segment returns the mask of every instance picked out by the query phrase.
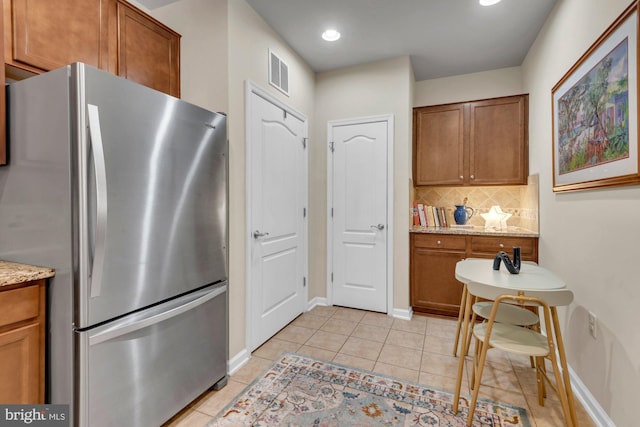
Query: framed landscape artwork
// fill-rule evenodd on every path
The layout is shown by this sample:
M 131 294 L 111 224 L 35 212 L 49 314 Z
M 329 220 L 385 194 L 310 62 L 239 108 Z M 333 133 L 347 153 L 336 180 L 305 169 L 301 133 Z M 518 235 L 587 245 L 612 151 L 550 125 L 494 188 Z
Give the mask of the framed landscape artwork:
M 562 192 L 620 185 L 640 184 L 638 141 L 638 5 L 634 2 L 586 52 L 552 90 L 553 142 L 553 192 Z

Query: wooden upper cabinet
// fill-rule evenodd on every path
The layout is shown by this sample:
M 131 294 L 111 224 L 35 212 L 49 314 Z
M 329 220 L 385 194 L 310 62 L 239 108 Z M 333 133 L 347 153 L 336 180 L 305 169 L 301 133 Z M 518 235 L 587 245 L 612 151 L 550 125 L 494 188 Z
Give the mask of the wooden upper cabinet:
M 514 96 L 462 103 L 414 108 L 414 153 L 413 157 L 414 185 L 422 186 L 489 185 L 526 185 L 528 173 L 528 95 Z
M 118 75 L 123 76 L 128 79 L 177 97 L 180 97 L 180 35 L 127 3 L 128 2 L 118 0 L 117 5 L 118 27 Z
M 6 107 L 5 90 L 1 90 L 0 93 L 0 165 L 7 165 L 7 150 L 6 127 Z M 0 34 L 3 34 L 4 25 L 4 21 L 3 19 L 4 13 L 3 9 L 0 9 Z M 2 81 L 5 81 L 5 67 L 0 67 L 0 77 Z M 4 52 L 4 38 L 0 36 L 0 52 Z
M 472 185 L 496 185 L 526 184 L 528 172 L 528 137 L 527 120 L 528 114 L 527 95 L 473 102 L 469 104 L 470 112 L 469 178 Z
M 414 108 L 414 167 L 415 175 L 414 179 L 415 185 L 459 185 L 463 183 L 465 140 L 465 114 L 466 110 L 464 104 L 453 104 L 443 106 Z
M 107 21 L 102 18 L 108 15 L 108 0 L 4 0 L 5 24 L 5 62 L 15 67 L 35 73 L 56 69 L 71 63 L 80 61 L 99 68 L 107 69 L 108 40 Z
M 180 35 L 124 0 L 2 0 L 4 16 L 4 56 L 13 78 L 21 78 L 62 67 L 74 62 L 81 62 L 108 71 L 144 85 L 178 97 L 180 93 Z

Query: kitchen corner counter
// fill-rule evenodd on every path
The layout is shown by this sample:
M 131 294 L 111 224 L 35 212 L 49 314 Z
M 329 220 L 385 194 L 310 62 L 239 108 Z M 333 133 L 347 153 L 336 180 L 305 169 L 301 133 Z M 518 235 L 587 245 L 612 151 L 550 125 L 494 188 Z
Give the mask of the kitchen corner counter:
M 539 237 L 539 233 L 522 228 L 509 226 L 506 230 L 487 230 L 481 226 L 474 226 L 470 227 L 466 226 L 438 227 L 418 227 L 414 226 L 409 229 L 410 233 L 442 234 L 457 235 L 499 236 L 514 237 Z
M 55 270 L 51 268 L 35 266 L 0 260 L 0 287 L 5 286 L 13 285 L 36 280 L 49 278 L 55 276 Z

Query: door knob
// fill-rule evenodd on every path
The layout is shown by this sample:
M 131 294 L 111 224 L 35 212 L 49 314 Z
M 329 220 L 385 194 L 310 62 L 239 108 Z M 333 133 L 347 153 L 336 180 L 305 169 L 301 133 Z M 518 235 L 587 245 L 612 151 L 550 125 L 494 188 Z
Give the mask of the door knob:
M 262 233 L 259 230 L 255 230 L 253 233 L 254 240 L 255 239 L 259 239 L 257 238 L 268 236 L 269 234 L 268 232 Z
M 375 228 L 379 230 L 383 230 L 385 226 L 382 224 L 378 224 L 376 225 L 372 225 L 369 227 L 374 228 Z

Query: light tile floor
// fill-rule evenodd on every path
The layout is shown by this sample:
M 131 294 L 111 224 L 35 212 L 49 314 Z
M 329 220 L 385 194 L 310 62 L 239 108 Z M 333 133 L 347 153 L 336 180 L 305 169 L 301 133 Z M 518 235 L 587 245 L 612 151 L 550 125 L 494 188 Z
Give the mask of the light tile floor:
M 456 319 L 432 317 L 415 314 L 410 321 L 395 319 L 384 314 L 346 308 L 318 306 L 297 318 L 254 352 L 251 359 L 230 378 L 227 386 L 219 391 L 206 392 L 163 426 L 166 427 L 202 427 L 260 374 L 283 352 L 293 352 L 405 379 L 454 392 L 459 358 L 452 356 Z M 533 427 L 554 427 L 564 425 L 564 419 L 558 398 L 550 388 L 543 408 L 538 405 L 535 373 L 526 357 L 513 357 L 497 350 L 488 352 L 489 358 L 483 376 L 480 396 L 528 409 Z M 576 399 L 579 426 L 594 426 L 593 422 Z M 468 377 L 471 361 L 467 358 L 462 393 L 469 394 Z

